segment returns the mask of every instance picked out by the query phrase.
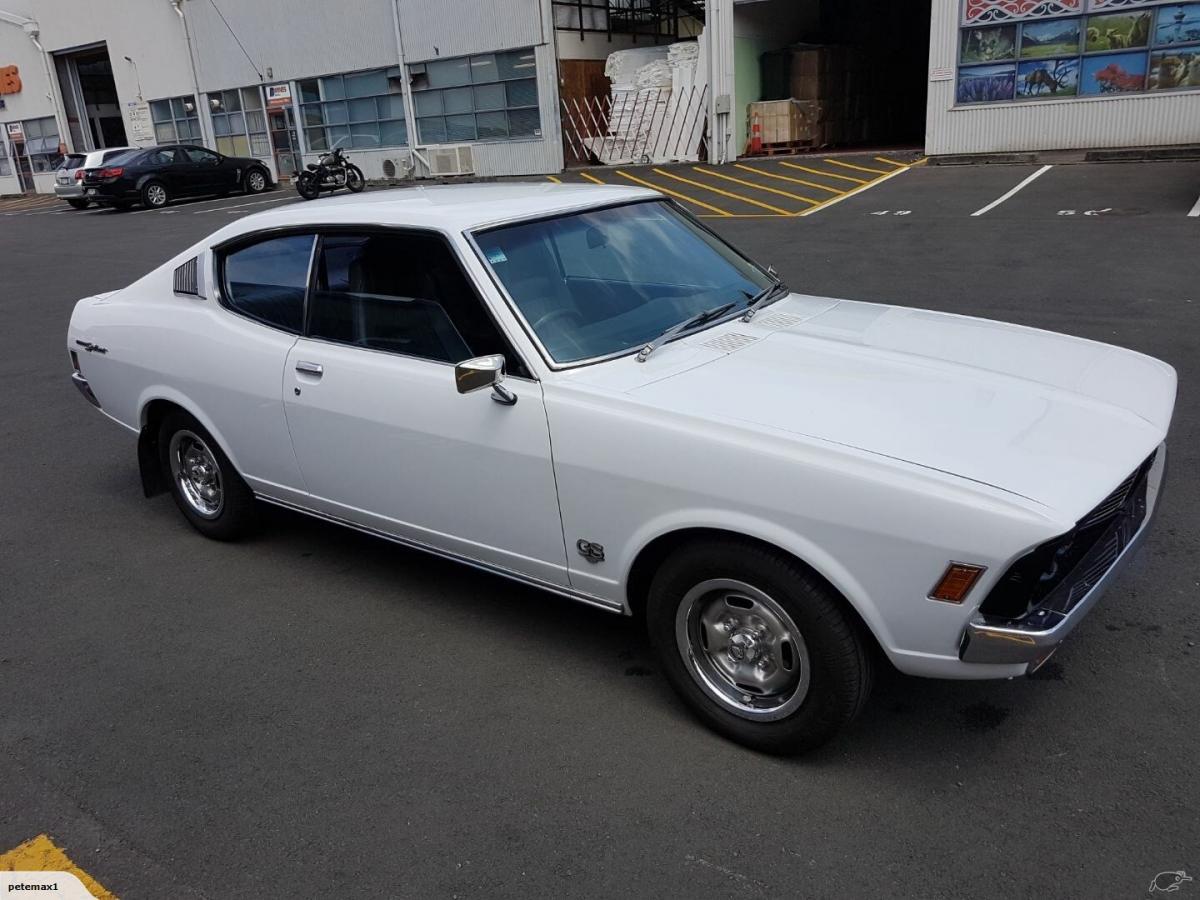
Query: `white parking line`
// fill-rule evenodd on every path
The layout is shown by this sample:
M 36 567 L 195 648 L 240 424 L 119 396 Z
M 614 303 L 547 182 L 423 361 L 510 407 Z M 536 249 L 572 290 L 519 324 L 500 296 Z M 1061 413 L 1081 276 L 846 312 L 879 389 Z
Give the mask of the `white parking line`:
M 218 212 L 252 206 L 278 202 L 299 199 L 284 195 L 264 200 L 255 201 L 233 205 L 193 211 L 193 214 L 201 214 L 213 212 Z
M 1200 198 L 1198 198 L 1195 205 L 1192 208 L 1188 214 L 1189 217 L 1200 217 Z
M 1005 202 L 1054 166 L 1045 164 L 1042 168 L 1030 175 L 1010 190 L 998 198 L 972 214 L 972 217 L 976 217 L 981 216 Z

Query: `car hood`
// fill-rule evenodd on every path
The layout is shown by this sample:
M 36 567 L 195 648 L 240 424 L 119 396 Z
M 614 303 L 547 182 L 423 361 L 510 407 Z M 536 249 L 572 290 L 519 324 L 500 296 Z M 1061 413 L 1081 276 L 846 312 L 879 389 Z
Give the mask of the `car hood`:
M 847 446 L 948 473 L 1014 493 L 1077 520 L 1105 497 L 1165 439 L 1177 389 L 1174 369 L 1159 360 L 1113 346 L 1024 327 L 930 311 L 793 296 L 759 313 L 751 323 L 730 322 L 659 350 L 643 367 L 628 359 L 617 362 L 645 370 L 642 382 L 622 387 L 641 401 L 675 411 L 778 430 Z

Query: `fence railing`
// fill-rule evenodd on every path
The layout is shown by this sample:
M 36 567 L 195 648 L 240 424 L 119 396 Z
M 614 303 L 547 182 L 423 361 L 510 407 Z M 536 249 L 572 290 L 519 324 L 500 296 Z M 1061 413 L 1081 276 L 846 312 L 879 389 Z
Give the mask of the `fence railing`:
M 695 161 L 702 158 L 707 138 L 707 85 L 673 90 L 669 87 L 614 91 L 611 96 L 586 98 L 562 98 L 562 121 L 567 165 L 599 165 L 644 164 L 681 161 Z

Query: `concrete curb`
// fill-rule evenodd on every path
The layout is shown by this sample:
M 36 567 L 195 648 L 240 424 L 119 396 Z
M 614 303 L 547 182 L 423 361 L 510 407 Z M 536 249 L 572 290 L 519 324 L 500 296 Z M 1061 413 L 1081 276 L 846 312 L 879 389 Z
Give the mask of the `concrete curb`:
M 1200 160 L 1200 144 L 1168 147 L 1122 148 L 1091 150 L 1047 151 L 976 154 L 952 154 L 928 157 L 928 166 L 944 166 L 1038 164 L 1067 164 L 1097 162 L 1124 162 Z

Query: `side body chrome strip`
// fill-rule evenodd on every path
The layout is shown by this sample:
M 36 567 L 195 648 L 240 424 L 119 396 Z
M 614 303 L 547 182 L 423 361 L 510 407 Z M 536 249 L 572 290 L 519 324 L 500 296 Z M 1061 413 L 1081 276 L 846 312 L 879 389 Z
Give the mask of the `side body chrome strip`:
M 475 559 L 463 556 L 380 530 L 256 492 L 255 497 L 263 502 L 342 526 L 416 550 L 437 556 L 563 597 L 616 614 L 622 614 L 626 611 L 622 605 L 591 595 L 553 584 Z

